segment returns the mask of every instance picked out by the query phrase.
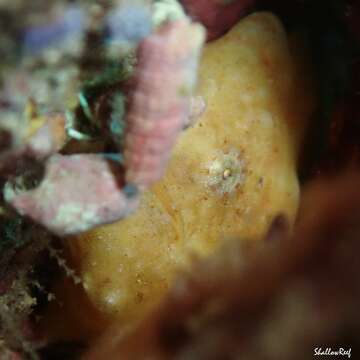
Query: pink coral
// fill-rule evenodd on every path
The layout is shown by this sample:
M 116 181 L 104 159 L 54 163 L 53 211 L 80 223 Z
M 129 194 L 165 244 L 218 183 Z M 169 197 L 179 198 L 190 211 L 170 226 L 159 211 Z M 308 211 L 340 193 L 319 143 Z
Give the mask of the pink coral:
M 189 113 L 191 93 L 195 82 L 198 59 L 204 38 L 204 31 L 200 25 L 192 24 L 186 20 L 180 20 L 166 24 L 155 33 L 151 35 L 140 44 L 138 51 L 138 67 L 135 82 L 135 89 L 131 99 L 130 108 L 127 118 L 127 131 L 125 145 L 125 153 L 126 181 L 141 188 L 145 188 L 161 178 L 172 148 L 180 131 L 186 124 Z
M 21 214 L 26 215 L 35 221 L 45 226 L 51 231 L 59 235 L 67 235 L 85 231 L 95 226 L 120 219 L 136 208 L 138 201 L 137 194 L 128 194 L 123 179 L 123 170 L 118 164 L 111 162 L 98 155 L 87 155 L 83 154 L 69 156 L 53 155 L 47 163 L 45 176 L 41 184 L 36 189 L 17 194 L 8 189 L 4 192 L 8 202 Z

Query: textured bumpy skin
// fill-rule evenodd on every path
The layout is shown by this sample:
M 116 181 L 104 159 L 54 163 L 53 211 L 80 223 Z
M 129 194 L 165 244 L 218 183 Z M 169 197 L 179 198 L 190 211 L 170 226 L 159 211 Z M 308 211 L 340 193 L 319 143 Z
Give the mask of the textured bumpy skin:
M 314 352 L 314 344 L 341 343 L 350 338 L 353 344 L 359 341 L 360 320 L 358 313 L 360 294 L 358 250 L 360 250 L 360 204 L 359 173 L 350 173 L 331 180 L 327 177 L 308 185 L 303 194 L 301 207 L 293 235 L 273 232 L 273 242 L 267 242 L 259 248 L 231 240 L 214 256 L 194 264 L 187 274 L 181 274 L 160 306 L 131 331 L 124 335 L 122 325 L 114 326 L 101 341 L 94 344 L 91 352 L 82 360 L 123 359 L 139 360 L 148 359 L 223 359 L 278 360 L 282 359 L 309 360 Z M 348 355 L 340 358 L 354 358 Z
M 198 96 L 203 96 L 206 106 L 205 111 L 195 124 L 181 135 L 175 148 L 165 177 L 143 195 L 139 209 L 124 221 L 94 230 L 68 242 L 73 262 L 83 280 L 84 288 L 90 300 L 99 311 L 112 319 L 116 318 L 124 323 L 139 317 L 156 303 L 166 291 L 176 271 L 190 262 L 193 255 L 204 256 L 212 254 L 225 239 L 233 236 L 255 240 L 263 236 L 274 217 L 282 212 L 292 224 L 298 207 L 299 189 L 296 173 L 296 164 L 299 145 L 304 126 L 312 111 L 311 87 L 306 85 L 309 75 L 300 57 L 294 61 L 284 29 L 276 18 L 270 14 L 260 13 L 246 18 L 224 37 L 206 46 L 200 68 Z
M 162 177 L 172 148 L 180 131 L 186 124 L 189 108 L 190 96 L 194 87 L 196 79 L 198 60 L 204 39 L 204 30 L 200 25 L 191 23 L 186 19 L 166 23 L 156 32 L 148 37 L 140 44 L 138 52 L 138 62 L 134 93 L 131 98 L 130 109 L 126 119 L 127 129 L 124 155 L 127 181 L 142 188 L 146 188 Z

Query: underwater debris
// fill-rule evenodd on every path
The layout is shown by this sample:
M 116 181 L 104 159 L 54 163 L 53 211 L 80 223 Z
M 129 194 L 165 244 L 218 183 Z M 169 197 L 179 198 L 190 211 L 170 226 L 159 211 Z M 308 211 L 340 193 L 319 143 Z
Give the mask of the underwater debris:
M 65 41 L 69 38 L 73 38 L 82 35 L 85 27 L 85 14 L 83 10 L 75 6 L 69 6 L 64 12 L 63 16 L 61 17 L 55 22 L 26 29 L 24 32 L 23 45 L 24 51 L 35 54 L 51 46 L 59 47 L 59 43 Z
M 203 96 L 194 96 L 190 98 L 189 113 L 187 120 L 186 127 L 194 125 L 196 122 L 203 114 L 206 110 L 207 105 L 205 100 Z
M 124 132 L 127 97 L 129 94 L 129 84 L 133 74 L 136 59 L 134 55 L 128 54 L 115 63 L 111 62 L 103 66 L 101 72 L 97 75 L 85 80 L 78 94 L 79 104 L 75 112 L 67 112 L 68 126 L 68 134 L 71 138 L 80 139 L 86 139 L 97 138 L 106 144 L 113 143 L 118 145 L 122 143 Z
M 182 6 L 178 0 L 154 0 L 152 6 L 152 17 L 153 25 L 156 27 L 160 26 L 164 23 L 168 21 L 172 21 L 181 19 L 187 17 Z
M 190 97 L 195 83 L 198 60 L 204 39 L 204 31 L 200 24 L 191 23 L 187 20 L 176 20 L 163 25 L 160 29 L 141 43 L 138 50 L 138 65 L 136 73 L 134 92 L 130 100 L 130 108 L 126 118 L 127 124 L 124 153 L 126 173 L 126 181 L 144 189 L 162 177 L 172 147 L 179 133 L 186 123 L 188 114 Z
M 0 175 L 2 176 L 12 174 L 19 170 L 18 167 L 26 160 L 42 160 L 59 151 L 66 141 L 65 124 L 65 117 L 61 114 L 53 114 L 40 120 L 44 123 L 35 131 L 31 135 L 22 145 L 1 153 L 0 156 Z
M 51 114 L 46 117 L 43 124 L 30 138 L 27 144 L 27 148 L 35 154 L 37 158 L 44 158 L 52 154 L 58 152 L 62 148 L 65 143 L 66 139 L 65 124 L 66 122 L 64 114 Z
M 10 347 L 20 352 L 18 353 L 12 353 L 10 359 L 17 358 L 22 359 L 20 353 L 25 353 L 28 359 L 38 359 L 35 348 L 39 346 L 39 341 L 35 340 L 31 325 L 27 319 L 32 310 L 33 306 L 36 305 L 36 299 L 31 296 L 29 287 L 28 274 L 26 269 L 18 270 L 6 292 L 0 295 L 0 330 L 1 334 L 0 341 L 0 355 L 1 359 L 7 359 L 3 356 L 5 352 L 10 352 Z
M 81 284 L 82 280 L 76 275 L 74 270 L 68 265 L 66 260 L 62 254 L 61 250 L 57 249 L 50 243 L 48 243 L 46 247 L 51 258 L 55 259 L 56 262 L 59 268 L 62 269 L 68 278 L 72 279 L 75 285 Z M 48 296 L 51 299 L 55 298 L 55 295 L 49 293 Z
M 107 19 L 107 25 L 109 29 L 110 39 L 112 42 L 116 42 L 120 44 L 125 44 L 130 43 L 135 44 L 150 34 L 152 29 L 152 15 L 149 1 L 133 1 L 124 1 L 115 9 L 110 13 Z
M 21 135 L 18 133 L 21 131 L 16 131 L 16 125 L 20 125 L 19 122 L 15 121 L 15 124 L 10 122 L 1 121 L 0 124 L 0 154 L 17 146 L 18 142 L 19 144 L 21 140 Z

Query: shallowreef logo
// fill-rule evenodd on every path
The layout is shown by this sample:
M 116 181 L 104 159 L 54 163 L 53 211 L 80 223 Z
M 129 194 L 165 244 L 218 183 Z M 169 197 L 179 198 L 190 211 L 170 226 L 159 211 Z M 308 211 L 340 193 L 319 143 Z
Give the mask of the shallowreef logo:
M 327 348 L 324 349 L 320 347 L 318 347 L 314 349 L 314 355 L 317 356 L 346 356 L 349 358 L 351 358 L 351 348 L 347 349 L 341 348 L 341 347 L 337 349 Z

